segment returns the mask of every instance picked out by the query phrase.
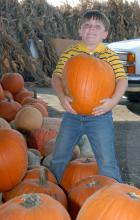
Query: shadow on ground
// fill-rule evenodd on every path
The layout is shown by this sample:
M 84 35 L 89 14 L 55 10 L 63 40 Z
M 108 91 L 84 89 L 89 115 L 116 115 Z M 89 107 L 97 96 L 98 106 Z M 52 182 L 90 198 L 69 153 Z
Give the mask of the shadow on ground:
M 64 111 L 59 111 L 56 109 L 50 106 L 48 106 L 48 111 L 49 117 L 62 117 L 64 113 Z
M 128 102 L 127 105 L 126 105 L 129 110 L 134 113 L 138 115 L 140 115 L 140 103 L 136 103 Z
M 126 99 L 124 99 L 121 101 L 120 102 L 121 105 L 125 105 L 129 111 L 130 111 L 137 115 L 140 115 L 140 102 L 131 102 Z
M 124 181 L 132 184 L 138 187 L 140 187 L 140 121 L 136 122 L 137 121 L 127 121 L 119 122 L 121 121 L 118 121 L 114 122 L 115 127 L 116 141 L 116 149 L 118 160 L 120 165 L 121 171 Z

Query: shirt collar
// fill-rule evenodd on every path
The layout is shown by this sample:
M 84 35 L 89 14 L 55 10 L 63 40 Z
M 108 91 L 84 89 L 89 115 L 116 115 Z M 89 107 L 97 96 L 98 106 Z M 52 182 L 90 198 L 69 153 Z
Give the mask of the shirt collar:
M 78 46 L 81 51 L 85 52 L 90 54 L 99 53 L 103 52 L 105 49 L 106 48 L 104 43 L 99 43 L 99 44 L 94 50 L 90 51 L 89 50 L 86 46 L 82 41 L 80 41 Z

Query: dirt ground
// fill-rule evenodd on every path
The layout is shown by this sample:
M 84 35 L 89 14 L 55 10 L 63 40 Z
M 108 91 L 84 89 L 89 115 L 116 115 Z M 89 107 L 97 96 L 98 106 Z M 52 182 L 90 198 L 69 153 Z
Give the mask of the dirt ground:
M 123 97 L 119 104 L 113 109 L 113 114 L 115 130 L 116 138 L 116 149 L 117 155 L 121 170 L 122 176 L 124 181 L 133 185 L 140 187 L 140 103 L 132 103 L 128 101 L 126 97 Z M 36 88 L 39 97 L 43 98 L 48 104 L 48 109 L 50 118 L 51 117 L 62 117 L 64 111 L 59 102 L 59 101 L 52 88 L 47 88 L 43 87 L 45 88 Z

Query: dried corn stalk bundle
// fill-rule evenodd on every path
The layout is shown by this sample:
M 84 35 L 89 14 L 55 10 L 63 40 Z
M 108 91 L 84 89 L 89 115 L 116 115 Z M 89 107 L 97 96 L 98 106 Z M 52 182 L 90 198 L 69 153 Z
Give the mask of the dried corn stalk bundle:
M 128 2 L 129 1 L 117 0 L 100 1 L 92 0 L 79 0 L 79 2 L 80 2 L 78 6 L 74 8 L 72 8 L 66 4 L 62 7 L 61 7 L 64 18 L 66 22 L 67 31 L 68 31 L 70 38 L 77 39 L 78 39 L 78 34 L 77 27 L 78 29 L 79 16 L 84 13 L 87 9 L 97 9 L 101 11 L 106 14 L 110 21 L 111 25 L 110 32 L 107 41 L 114 41 L 133 38 L 138 38 L 140 35 L 140 5 L 138 1 Z
M 53 20 L 53 12 L 50 10 L 51 6 L 48 6 L 45 1 L 35 1 L 29 0 L 23 1 L 19 4 L 17 0 L 7 1 L 9 0 L 4 1 L 0 0 L 0 8 L 2 12 L 0 19 L 0 33 L 1 31 L 0 40 L 0 75 L 1 75 L 7 72 L 18 72 L 22 74 L 27 81 L 32 80 L 36 82 L 41 85 L 48 85 L 50 82 L 50 78 L 55 67 L 56 63 L 58 59 L 56 51 L 53 47 L 50 40 L 50 36 L 52 36 L 51 29 L 48 25 L 47 19 Z
M 126 2 L 128 1 L 116 0 L 118 1 L 113 0 L 109 0 L 108 3 L 108 8 L 107 13 L 111 22 L 111 31 L 109 40 L 112 41 L 114 41 L 126 39 L 136 38 L 140 36 L 140 24 L 139 26 L 140 20 L 140 7 L 139 3 L 135 1 L 130 3 Z

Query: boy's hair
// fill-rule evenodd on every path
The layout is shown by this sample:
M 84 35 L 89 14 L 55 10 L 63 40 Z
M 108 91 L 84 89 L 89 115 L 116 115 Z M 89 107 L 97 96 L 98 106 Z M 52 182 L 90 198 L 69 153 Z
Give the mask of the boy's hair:
M 106 31 L 109 31 L 110 24 L 109 20 L 104 13 L 101 12 L 97 10 L 89 10 L 85 12 L 82 17 L 80 21 L 80 26 L 86 21 L 91 19 L 96 20 L 98 20 L 102 22 L 104 26 Z

